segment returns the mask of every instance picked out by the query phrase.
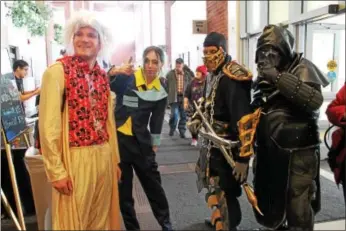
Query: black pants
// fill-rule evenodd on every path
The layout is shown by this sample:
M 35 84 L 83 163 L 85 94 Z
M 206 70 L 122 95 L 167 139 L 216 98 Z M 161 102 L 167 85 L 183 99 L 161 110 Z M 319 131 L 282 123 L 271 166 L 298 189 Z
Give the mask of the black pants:
M 343 189 L 343 192 L 345 205 L 346 207 L 346 171 L 345 173 L 346 169 L 345 162 L 346 161 L 345 159 L 342 165 L 341 172 L 342 183 L 341 181 Z
M 343 190 L 344 200 L 346 206 L 346 183 L 343 182 L 342 184 Z
M 314 215 L 313 209 L 311 203 L 313 196 L 317 189 L 316 187 L 315 178 L 317 176 L 318 168 L 318 157 L 315 153 L 315 150 L 308 150 L 296 153 L 291 157 L 290 180 L 289 185 L 286 212 L 287 223 L 290 230 L 313 230 L 314 222 Z
M 129 230 L 139 230 L 140 228 L 134 207 L 134 201 L 132 193 L 133 183 L 133 169 L 134 169 L 148 199 L 154 215 L 161 226 L 163 230 L 171 230 L 172 228 L 170 219 L 168 202 L 164 191 L 161 184 L 161 178 L 158 169 L 158 165 L 155 159 L 155 153 L 151 149 L 146 152 L 148 153 L 143 153 L 137 140 L 134 136 L 126 136 L 118 132 L 118 138 L 120 155 L 121 159 L 120 166 L 122 173 L 121 181 L 119 185 L 120 205 L 121 211 L 126 229 Z
M 219 184 L 220 188 L 224 191 L 227 203 L 228 214 L 229 226 L 229 230 L 233 230 L 235 228 L 240 224 L 241 220 L 241 211 L 239 202 L 237 197 L 241 196 L 241 186 L 235 178 L 232 173 L 233 171 L 231 167 L 227 162 L 222 153 L 217 149 L 211 149 L 210 166 L 210 170 L 211 176 L 219 176 Z

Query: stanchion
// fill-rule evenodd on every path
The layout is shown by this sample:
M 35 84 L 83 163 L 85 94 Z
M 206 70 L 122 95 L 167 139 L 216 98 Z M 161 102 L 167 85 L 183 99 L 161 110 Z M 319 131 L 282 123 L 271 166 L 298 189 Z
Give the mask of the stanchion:
M 1 190 L 1 199 L 6 210 L 14 222 L 16 227 L 18 230 L 22 230 L 22 229 L 15 214 L 12 209 L 2 189 Z
M 30 146 L 30 142 L 28 137 L 26 133 L 23 133 L 24 138 L 27 148 L 31 147 Z
M 16 225 L 18 230 L 27 230 L 26 229 L 24 218 L 21 201 L 18 188 L 16 177 L 15 169 L 13 163 L 11 150 L 11 146 L 7 141 L 5 137 L 5 133 L 3 129 L 1 129 L 5 150 L 6 152 L 9 169 L 12 185 L 15 201 L 17 209 L 18 220 L 14 213 L 12 219 L 13 220 L 15 224 L 19 219 L 20 228 Z M 5 204 L 5 198 L 7 202 L 7 200 L 4 193 L 1 190 L 1 198 L 4 202 Z M 9 204 L 7 209 L 11 208 Z

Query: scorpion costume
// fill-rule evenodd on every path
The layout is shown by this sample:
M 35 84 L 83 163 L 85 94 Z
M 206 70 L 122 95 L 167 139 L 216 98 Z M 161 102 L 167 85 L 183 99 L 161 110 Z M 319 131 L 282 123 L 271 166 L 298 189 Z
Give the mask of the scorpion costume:
M 217 136 L 230 140 L 237 141 L 238 137 L 237 122 L 245 115 L 251 113 L 251 98 L 250 94 L 252 81 L 252 75 L 248 70 L 232 60 L 230 56 L 226 54 L 226 41 L 224 36 L 218 33 L 212 32 L 206 38 L 204 42 L 204 47 L 214 47 L 218 49 L 208 54 L 204 53 L 204 62 L 208 69 L 211 73 L 209 77 L 210 82 L 207 87 L 207 98 L 204 105 L 200 105 L 205 116 L 209 122 Z M 198 187 L 200 192 L 204 186 L 209 189 L 206 199 L 210 207 L 215 208 L 213 212 L 211 221 L 217 230 L 235 230 L 240 223 L 241 219 L 241 214 L 240 205 L 237 198 L 241 195 L 241 184 L 233 174 L 233 169 L 228 163 L 219 149 L 214 147 L 210 141 L 204 140 L 200 152 L 200 157 L 197 163 L 196 172 L 198 176 Z M 247 171 L 249 159 L 240 157 L 238 148 L 232 151 L 235 162 L 243 164 L 245 172 Z M 201 123 L 201 119 L 196 113 L 188 125 L 191 132 L 200 128 Z M 212 71 L 209 67 L 211 63 L 215 67 Z
M 286 221 L 288 230 L 313 230 L 314 216 L 320 209 L 319 172 L 319 138 L 318 123 L 319 109 L 323 102 L 323 97 L 321 91 L 321 86 L 327 86 L 328 82 L 320 70 L 310 61 L 302 57 L 301 53 L 293 52 L 294 39 L 291 33 L 284 28 L 268 24 L 264 29 L 257 43 L 256 59 L 259 75 L 254 85 L 255 91 L 253 105 L 257 110 L 261 110 L 261 116 L 256 131 L 256 139 L 255 143 L 256 161 L 254 168 L 254 186 L 259 205 L 264 215 L 263 217 L 254 209 L 256 218 L 260 224 L 273 229 L 282 229 Z

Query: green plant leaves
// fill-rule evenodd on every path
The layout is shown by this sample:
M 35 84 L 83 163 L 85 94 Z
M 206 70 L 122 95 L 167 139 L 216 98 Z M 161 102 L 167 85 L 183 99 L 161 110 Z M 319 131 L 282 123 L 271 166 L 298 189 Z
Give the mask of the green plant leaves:
M 18 1 L 13 1 L 13 5 L 9 9 L 7 16 L 11 17 L 13 25 L 20 28 L 26 27 L 31 36 L 43 36 L 45 33 L 48 26 L 49 21 L 52 16 L 52 11 L 50 7 L 44 4 L 37 4 L 32 1 L 28 1 L 20 0 Z
M 60 44 L 63 44 L 63 35 L 62 37 L 63 30 L 62 26 L 58 24 L 54 24 L 54 42 L 55 40 L 58 44 L 62 45 Z

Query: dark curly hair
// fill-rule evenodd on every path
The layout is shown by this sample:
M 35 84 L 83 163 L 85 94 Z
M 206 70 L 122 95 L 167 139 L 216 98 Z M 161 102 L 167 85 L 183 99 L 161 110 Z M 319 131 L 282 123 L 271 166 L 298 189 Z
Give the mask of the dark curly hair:
M 163 50 L 160 48 L 156 46 L 150 46 L 148 47 L 144 50 L 142 58 L 143 58 L 144 61 L 145 59 L 145 58 L 149 52 L 154 51 L 155 53 L 162 63 L 164 63 L 165 59 Z

